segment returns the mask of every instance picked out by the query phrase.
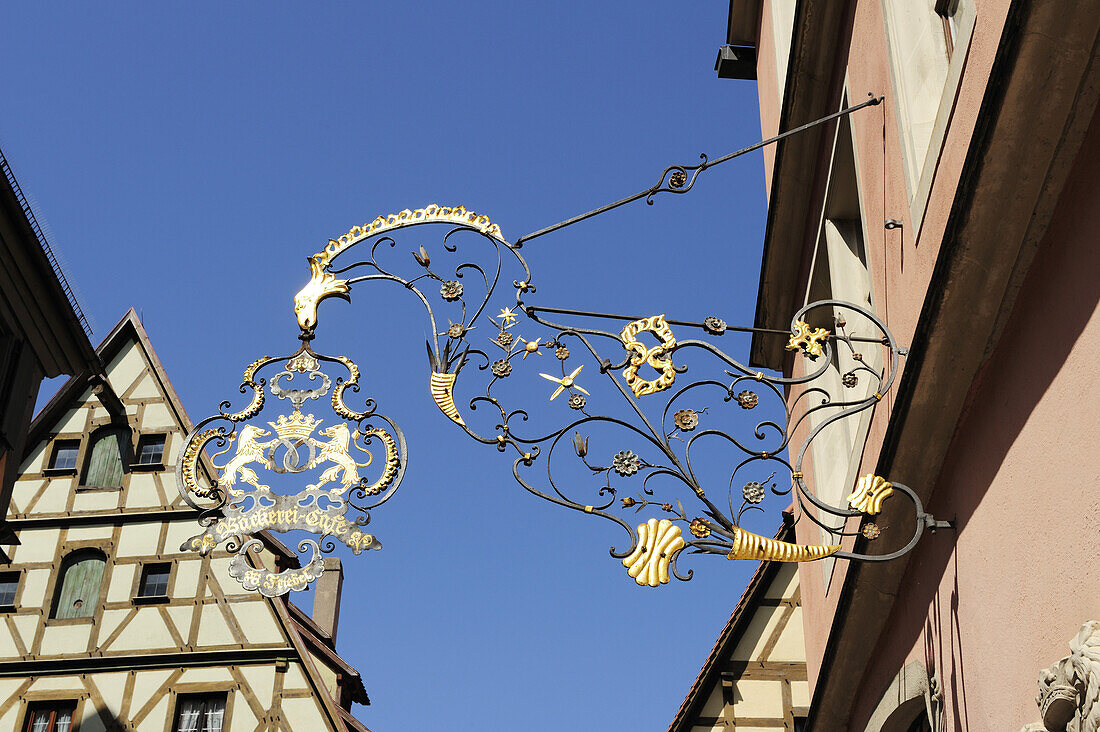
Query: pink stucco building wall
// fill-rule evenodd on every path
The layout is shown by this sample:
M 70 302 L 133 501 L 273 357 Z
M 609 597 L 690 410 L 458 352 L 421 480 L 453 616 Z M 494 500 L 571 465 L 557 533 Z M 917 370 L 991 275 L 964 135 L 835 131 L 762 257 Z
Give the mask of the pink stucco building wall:
M 960 77 L 946 90 L 949 115 L 942 139 L 935 140 L 934 173 L 925 205 L 915 205 L 904 167 L 897 95 L 882 0 L 841 2 L 843 39 L 830 61 L 788 79 L 787 98 L 816 83 L 857 103 L 871 94 L 886 96 L 885 103 L 851 116 L 865 243 L 875 309 L 903 344 L 938 335 L 919 333 L 937 298 L 960 297 L 958 291 L 943 295 L 946 249 L 978 275 L 970 279 L 976 318 L 993 309 L 997 323 L 988 344 L 959 342 L 959 350 L 980 350 L 973 374 L 960 363 L 957 388 L 966 396 L 953 427 L 936 431 L 946 453 L 930 454 L 930 510 L 939 517 L 955 518 L 957 528 L 924 538 L 906 561 L 897 590 L 885 589 L 891 599 L 884 629 L 866 649 L 861 673 L 829 688 L 847 688 L 850 698 L 848 729 L 879 729 L 875 713 L 892 681 L 907 663 L 919 660 L 943 690 L 942 730 L 1016 729 L 1039 718 L 1034 699 L 1038 671 L 1066 654 L 1066 644 L 1085 620 L 1100 619 L 1100 596 L 1095 568 L 1098 470 L 1093 457 L 1100 434 L 1100 393 L 1094 374 L 1100 358 L 1100 245 L 1100 122 L 1093 121 L 1092 49 L 1054 26 L 1057 8 L 1049 16 L 1010 0 L 973 0 L 974 21 Z M 996 236 L 997 197 L 985 198 L 975 168 L 996 172 L 996 164 L 979 156 L 999 138 L 1027 126 L 1027 92 L 1036 111 L 1073 99 L 1079 132 L 1051 127 L 1015 146 L 1023 161 L 1034 138 L 1036 167 L 1048 165 L 1045 150 L 1058 146 L 1061 178 L 1042 168 L 1049 181 L 1022 238 L 1036 240 L 1026 247 L 1008 223 L 1015 201 L 1003 198 L 1007 259 L 1014 274 L 1000 295 L 996 248 L 989 254 L 990 290 L 981 288 L 982 261 L 965 262 L 967 221 L 988 220 L 986 236 Z M 819 565 L 800 567 L 810 688 L 829 672 L 830 639 L 844 620 L 847 562 L 839 562 L 827 590 Z M 762 0 L 758 12 L 757 74 L 763 136 L 778 132 L 792 100 L 779 98 L 774 0 Z M 791 249 L 803 262 L 796 288 L 805 288 L 828 175 L 829 155 L 825 148 L 801 162 L 816 169 L 804 238 L 766 244 Z M 1027 56 L 1034 32 L 1047 26 L 1064 44 L 1045 58 L 1054 68 L 1078 59 L 1089 70 L 1069 80 L 1079 87 L 1060 96 L 1055 91 L 1070 87 Z M 903 419 L 891 393 L 879 406 L 866 437 L 859 473 L 876 472 L 892 421 Z M 765 176 L 770 197 L 777 182 L 777 150 L 765 154 Z M 830 6 L 806 1 L 797 22 L 814 23 Z M 950 361 L 916 380 L 951 382 Z M 1075 30 L 1090 21 L 1075 4 L 1055 2 L 1081 16 L 1066 20 Z M 799 526 L 799 541 L 817 544 L 817 527 Z M 999 185 L 1011 188 L 1013 168 L 999 172 Z M 1034 171 L 1017 165 L 1023 188 Z M 802 50 L 796 28 L 791 64 Z M 900 220 L 901 228 L 885 229 L 886 219 Z M 791 357 L 784 366 L 790 372 L 801 368 Z

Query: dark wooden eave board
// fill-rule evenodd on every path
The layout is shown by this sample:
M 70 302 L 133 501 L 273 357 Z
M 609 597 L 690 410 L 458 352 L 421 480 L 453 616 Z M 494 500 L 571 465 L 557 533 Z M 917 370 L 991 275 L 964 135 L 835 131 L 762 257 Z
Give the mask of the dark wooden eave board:
M 730 0 L 728 14 L 728 21 L 726 39 L 726 44 L 734 46 L 757 47 L 762 5 L 762 0 Z
M 754 325 L 759 329 L 787 329 L 794 313 L 802 303 L 800 286 L 812 221 L 811 208 L 819 203 L 815 190 L 824 172 L 821 160 L 824 141 L 830 139 L 837 123 L 831 122 L 782 140 L 776 146 Z M 785 95 L 778 131 L 783 132 L 824 117 L 839 109 L 849 37 L 850 3 L 844 0 L 801 0 L 797 7 Z M 785 340 L 771 335 L 754 334 L 751 342 L 749 363 L 755 367 L 783 370 Z
M 1017 290 L 1049 225 L 1050 218 L 1088 128 L 1095 118 L 1100 90 L 1100 7 L 1093 4 L 1036 3 L 1016 0 L 1010 6 L 940 250 L 899 387 L 876 473 L 891 476 L 912 487 L 927 506 L 975 378 L 997 343 L 1005 320 L 1014 307 Z M 847 575 L 813 695 L 808 729 L 823 731 L 849 728 L 855 696 L 850 690 L 866 686 L 869 660 L 884 634 L 909 558 L 876 564 L 853 563 Z M 897 504 L 884 510 L 882 523 L 901 523 Z M 935 535 L 921 541 L 951 541 L 950 536 Z
M 4 176 L 0 174 L 0 311 L 6 319 L 11 319 L 11 327 L 28 343 L 47 377 L 76 373 L 95 357 L 91 344 L 49 261 L 35 232 L 23 211 L 15 192 Z

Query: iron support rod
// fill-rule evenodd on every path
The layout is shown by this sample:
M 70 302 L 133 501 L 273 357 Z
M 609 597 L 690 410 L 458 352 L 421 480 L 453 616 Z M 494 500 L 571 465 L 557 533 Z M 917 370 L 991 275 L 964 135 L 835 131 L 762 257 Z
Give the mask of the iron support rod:
M 639 316 L 596 312 L 540 306 L 526 305 L 524 309 L 526 313 L 530 314 L 539 312 L 611 319 L 630 322 L 642 319 L 645 316 Z M 792 332 L 785 330 L 726 325 L 724 330 L 749 333 L 757 333 L 790 337 Z M 701 322 L 678 320 L 668 318 L 664 320 L 670 325 L 675 325 L 700 328 L 706 330 L 705 324 Z M 855 336 L 851 336 L 847 339 L 854 342 L 883 343 L 883 339 Z M 836 338 L 835 333 L 828 336 L 831 340 Z
M 556 231 L 643 198 L 647 198 L 659 192 L 669 192 L 684 193 L 690 189 L 699 173 L 711 167 L 757 150 L 784 139 L 869 106 L 878 105 L 884 100 L 884 96 L 872 96 L 867 101 L 839 111 L 713 160 L 709 160 L 703 155 L 703 162 L 696 166 L 685 166 L 673 165 L 665 169 L 656 185 L 628 197 L 523 236 L 516 240 L 514 246 L 518 248 L 528 241 L 548 233 Z M 691 181 L 681 190 L 663 188 L 662 184 L 670 170 L 694 171 Z

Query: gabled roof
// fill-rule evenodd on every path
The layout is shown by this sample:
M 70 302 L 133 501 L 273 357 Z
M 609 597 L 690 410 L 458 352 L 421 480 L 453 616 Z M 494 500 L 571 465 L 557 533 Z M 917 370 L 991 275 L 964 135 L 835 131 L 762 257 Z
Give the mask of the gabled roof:
M 668 732 L 689 732 L 693 726 L 692 720 L 696 718 L 715 685 L 719 682 L 722 669 L 722 661 L 732 655 L 734 649 L 752 620 L 756 609 L 782 565 L 782 562 L 761 562 L 751 579 L 714 645 L 669 727 Z M 793 535 L 793 525 L 787 521 L 785 513 L 785 522 L 774 537 L 779 540 L 789 540 Z
M 155 351 L 135 311 L 131 308 L 115 326 L 95 350 L 102 363 L 109 363 L 129 341 L 137 342 L 141 345 L 176 417 L 185 430 L 191 430 L 192 424 Z M 90 365 L 86 365 L 82 370 L 70 377 L 32 421 L 23 458 L 27 457 L 38 443 L 45 439 L 50 429 L 90 385 L 89 381 L 94 375 Z
M 350 701 L 369 704 L 369 699 L 358 671 L 337 654 L 324 634 L 307 615 L 283 598 L 271 600 L 277 618 L 300 656 L 308 678 L 335 729 L 365 732 L 370 732 L 331 696 L 313 663 L 310 648 L 338 669 Z M 191 431 L 193 425 L 167 375 L 135 311 L 131 308 L 97 347 L 96 352 L 103 363 L 110 363 L 128 343 L 136 343 L 141 346 L 169 404 L 170 409 L 184 430 Z M 34 419 L 31 426 L 26 455 L 43 440 L 49 438 L 49 432 L 91 385 L 92 371 L 87 368 L 68 380 Z M 286 566 L 299 567 L 299 558 L 270 532 L 264 531 L 257 535 L 269 549 L 280 555 Z M 216 473 L 208 457 L 204 455 L 204 464 L 212 476 Z

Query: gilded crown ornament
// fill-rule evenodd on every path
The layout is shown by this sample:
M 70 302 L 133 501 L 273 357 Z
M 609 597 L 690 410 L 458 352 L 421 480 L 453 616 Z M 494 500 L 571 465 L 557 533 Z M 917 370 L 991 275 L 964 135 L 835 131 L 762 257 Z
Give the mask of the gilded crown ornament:
M 324 572 L 323 552 L 332 552 L 339 541 L 356 553 L 382 547 L 376 536 L 365 531 L 372 509 L 387 501 L 400 484 L 406 459 L 403 435 L 391 419 L 375 412 L 374 401 L 369 399 L 361 412 L 344 403 L 344 389 L 358 386 L 359 367 L 345 357 L 328 357 L 312 352 L 306 340 L 294 355 L 259 359 L 247 368 L 242 391 L 253 390 L 249 407 L 231 414 L 225 401 L 219 413 L 200 422 L 187 437 L 177 465 L 177 479 L 184 501 L 201 512 L 199 523 L 204 531 L 182 543 L 181 550 L 208 554 L 224 543 L 227 550 L 235 551 L 228 572 L 246 588 L 271 597 L 306 588 Z M 264 567 L 260 559 L 263 532 L 302 537 L 290 542 L 307 555 L 297 568 Z M 251 422 L 265 407 L 265 393 L 291 408 L 266 421 L 266 428 Z M 273 477 L 286 474 L 301 482 L 295 493 L 273 487 Z M 322 418 L 303 410 L 308 403 L 331 407 L 336 419 Z M 322 370 L 322 363 L 334 365 L 347 372 L 333 391 L 331 377 Z M 276 367 L 282 361 L 283 369 L 273 374 L 269 384 L 257 374 Z

